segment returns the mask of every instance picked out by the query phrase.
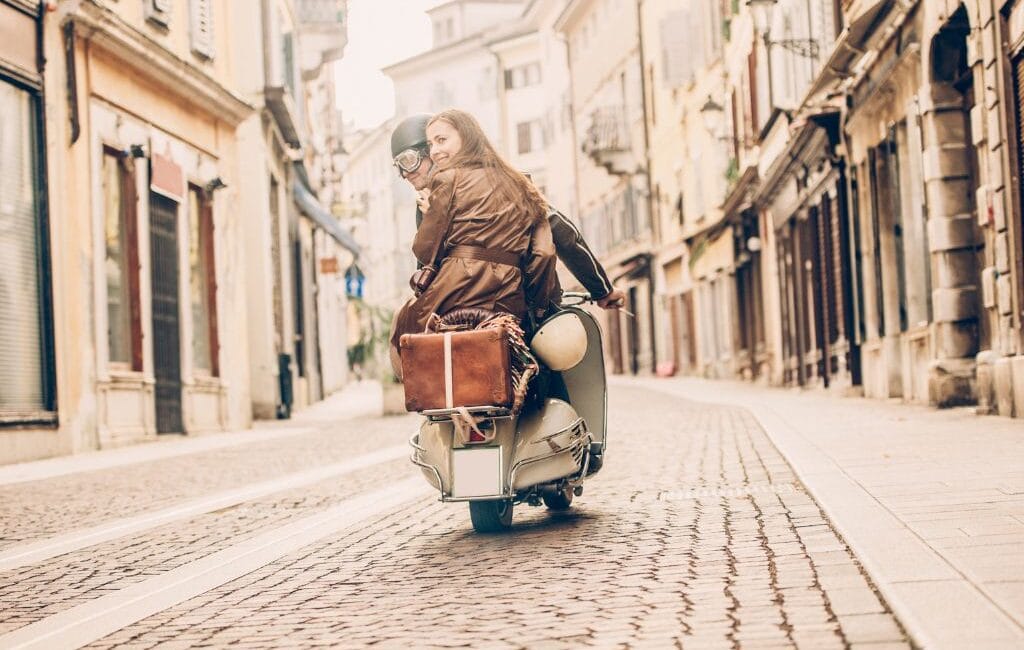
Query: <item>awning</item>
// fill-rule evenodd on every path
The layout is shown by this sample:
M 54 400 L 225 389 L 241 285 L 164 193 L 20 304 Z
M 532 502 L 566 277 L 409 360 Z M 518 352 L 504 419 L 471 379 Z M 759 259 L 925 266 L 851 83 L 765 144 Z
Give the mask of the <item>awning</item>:
M 267 87 L 265 91 L 266 104 L 275 120 L 285 141 L 292 147 L 299 148 L 301 144 L 296 123 L 297 110 L 293 99 L 289 91 L 283 86 Z
M 750 165 L 743 173 L 734 185 L 723 203 L 722 209 L 727 218 L 734 218 L 752 206 L 753 196 L 756 190 L 758 181 L 758 170 L 756 165 Z
M 839 144 L 840 130 L 840 110 L 837 106 L 827 105 L 818 107 L 813 111 L 808 111 L 790 125 L 791 134 L 784 150 L 776 157 L 767 171 L 760 185 L 756 187 L 751 198 L 752 204 L 763 207 L 769 202 L 785 179 L 795 170 L 803 166 L 807 157 L 827 158 L 827 153 L 817 148 L 821 146 L 832 148 Z M 816 138 L 823 131 L 823 136 Z
M 867 50 L 866 43 L 877 27 L 879 22 L 894 4 L 895 0 L 866 0 L 860 3 L 864 7 L 850 22 L 837 39 L 831 55 L 812 86 L 808 96 L 813 97 L 830 84 L 851 74 L 853 66 Z M 853 6 L 853 12 L 858 9 Z
M 299 179 L 295 179 L 292 186 L 295 201 L 301 212 L 308 217 L 341 245 L 358 257 L 361 249 L 350 233 L 343 229 L 336 219 L 323 207 L 309 189 Z

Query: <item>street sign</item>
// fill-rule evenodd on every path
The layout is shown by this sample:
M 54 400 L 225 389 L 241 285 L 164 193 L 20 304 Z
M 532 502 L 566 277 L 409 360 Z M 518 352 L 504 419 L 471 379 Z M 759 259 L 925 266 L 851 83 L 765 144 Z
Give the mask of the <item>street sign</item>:
M 337 257 L 320 258 L 320 270 L 321 274 L 335 274 L 339 272 L 339 263 Z

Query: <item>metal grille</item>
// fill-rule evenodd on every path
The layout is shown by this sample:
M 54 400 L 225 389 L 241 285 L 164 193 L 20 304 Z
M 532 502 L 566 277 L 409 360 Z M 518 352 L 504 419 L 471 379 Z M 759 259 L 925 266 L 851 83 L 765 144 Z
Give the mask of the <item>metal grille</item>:
M 151 282 L 152 292 L 153 350 L 155 381 L 156 421 L 158 433 L 183 432 L 180 359 L 180 327 L 177 218 L 177 203 L 156 194 L 151 194 L 150 207 L 150 233 L 152 268 Z

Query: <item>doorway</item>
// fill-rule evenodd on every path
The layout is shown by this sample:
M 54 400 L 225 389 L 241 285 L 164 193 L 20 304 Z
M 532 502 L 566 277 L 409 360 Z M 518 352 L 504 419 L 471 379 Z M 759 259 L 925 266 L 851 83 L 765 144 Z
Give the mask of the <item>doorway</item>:
M 179 204 L 158 194 L 150 193 L 150 241 L 152 266 L 151 281 L 156 420 L 157 433 L 183 433 L 180 337 L 180 323 L 177 209 Z

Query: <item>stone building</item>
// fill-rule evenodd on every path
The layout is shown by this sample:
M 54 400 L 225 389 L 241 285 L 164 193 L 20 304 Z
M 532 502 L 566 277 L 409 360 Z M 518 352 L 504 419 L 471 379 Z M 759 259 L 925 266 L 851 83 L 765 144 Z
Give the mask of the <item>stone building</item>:
M 507 152 L 507 144 L 502 126 L 500 94 L 504 82 L 494 53 L 487 47 L 487 41 L 494 32 L 506 23 L 518 19 L 523 7 L 523 0 L 451 0 L 428 10 L 432 28 L 432 46 L 429 50 L 389 66 L 382 71 L 394 81 L 396 114 L 400 118 L 417 113 L 435 113 L 448 108 L 458 108 L 474 115 L 499 151 Z
M 703 274 L 700 259 L 721 239 L 719 268 L 734 284 L 733 356 L 710 372 L 699 362 L 692 372 L 722 373 L 788 385 L 816 387 L 941 406 L 977 404 L 979 412 L 1019 416 L 1024 413 L 1021 352 L 1021 81 L 1024 11 L 1017 3 L 986 0 L 921 2 L 909 0 L 751 0 L 731 7 L 721 73 L 725 86 L 704 105 L 708 129 L 734 150 L 727 191 L 719 206 L 722 225 L 694 238 L 682 233 L 697 296 Z M 720 343 L 706 340 L 699 297 L 694 305 L 697 359 Z M 693 93 L 701 72 L 679 93 Z M 678 165 L 687 177 L 686 155 L 680 152 Z M 686 148 L 700 140 L 688 133 Z M 704 75 L 715 70 L 713 61 L 704 66 Z
M 238 67 L 238 88 L 257 110 L 239 129 L 241 173 L 246 180 L 246 191 L 238 197 L 239 211 L 250 216 L 250 226 L 245 239 L 252 407 L 255 418 L 285 417 L 293 410 L 318 400 L 344 383 L 347 373 L 345 319 L 348 312 L 343 273 L 353 262 L 359 248 L 329 208 L 340 191 L 340 128 L 333 106 L 334 87 L 331 63 L 341 58 L 346 40 L 345 4 L 344 0 L 265 0 L 258 11 L 234 12 L 233 48 L 237 60 L 256 63 Z
M 577 200 L 581 230 L 614 281 L 627 295 L 627 308 L 635 317 L 614 311 L 603 315 L 610 370 L 616 373 L 653 372 L 655 361 L 655 276 L 653 258 L 655 239 L 649 204 L 651 192 L 647 152 L 649 134 L 645 120 L 644 79 L 641 58 L 638 4 L 624 1 L 573 0 L 567 4 L 553 26 L 568 41 L 572 116 L 579 153 L 576 157 Z
M 279 93 L 263 65 L 263 26 L 277 39 L 278 61 L 295 61 L 294 78 L 305 72 L 311 84 L 323 76 L 294 55 L 317 48 L 325 61 L 338 54 L 342 2 L 332 1 L 334 37 L 302 49 L 277 36 L 304 27 L 321 33 L 324 2 L 262 3 L 257 11 L 241 11 L 229 0 L 34 2 L 6 0 L 0 4 L 0 134 L 0 218 L 15 220 L 17 228 L 3 229 L 4 273 L 0 275 L 0 343 L 7 352 L 0 363 L 0 462 L 11 462 L 151 440 L 163 433 L 191 434 L 246 428 L 255 415 L 274 415 L 278 394 L 259 392 L 278 365 L 254 359 L 271 312 L 261 312 L 270 284 L 258 284 L 272 264 L 252 265 L 254 237 L 265 246 L 259 250 L 270 261 L 269 219 L 271 178 L 280 171 L 276 205 L 282 214 L 308 215 L 294 230 L 305 279 L 311 278 L 313 241 L 324 231 L 350 243 L 314 196 L 328 184 L 323 152 L 314 146 L 294 156 L 287 129 L 273 109 L 292 102 L 303 144 L 325 127 L 309 99 L 322 91 Z M 340 380 L 323 372 L 312 399 Z M 311 297 L 303 313 L 314 330 L 316 309 Z M 318 365 L 323 351 L 315 343 L 305 357 Z
M 415 194 L 410 185 L 399 176 L 390 156 L 390 136 L 398 120 L 392 119 L 375 128 L 355 133 L 346 138 L 346 156 L 343 186 L 344 196 L 344 213 L 353 225 L 353 233 L 362 250 L 360 264 L 366 269 L 366 282 L 363 297 L 368 303 L 390 309 L 397 309 L 411 296 L 408 279 L 415 270 L 415 259 L 411 253 L 411 247 L 416 228 L 416 213 Z
M 3 156 L 0 177 L 18 182 L 20 192 L 35 186 L 35 234 L 39 248 L 36 312 L 42 316 L 37 334 L 43 353 L 18 373 L 27 386 L 40 386 L 32 366 L 46 368 L 41 392 L 4 391 L 4 463 L 150 439 L 163 432 L 199 432 L 245 426 L 250 422 L 244 276 L 233 262 L 241 258 L 242 222 L 231 206 L 239 187 L 235 130 L 253 108 L 235 92 L 226 36 L 227 1 L 187 3 L 62 3 L 44 12 L 45 3 L 3 3 L 4 42 L 20 48 L 30 41 L 37 54 L 16 60 L 28 75 L 12 112 L 4 111 L 4 130 L 21 126 L 22 164 Z M 3 348 L 29 351 L 10 338 L 25 335 L 6 330 Z M 35 172 L 34 183 L 7 176 L 18 169 Z M 20 266 L 18 283 L 29 281 L 27 265 Z M 14 192 L 3 191 L 4 210 Z M 19 115 L 13 125 L 5 116 Z

